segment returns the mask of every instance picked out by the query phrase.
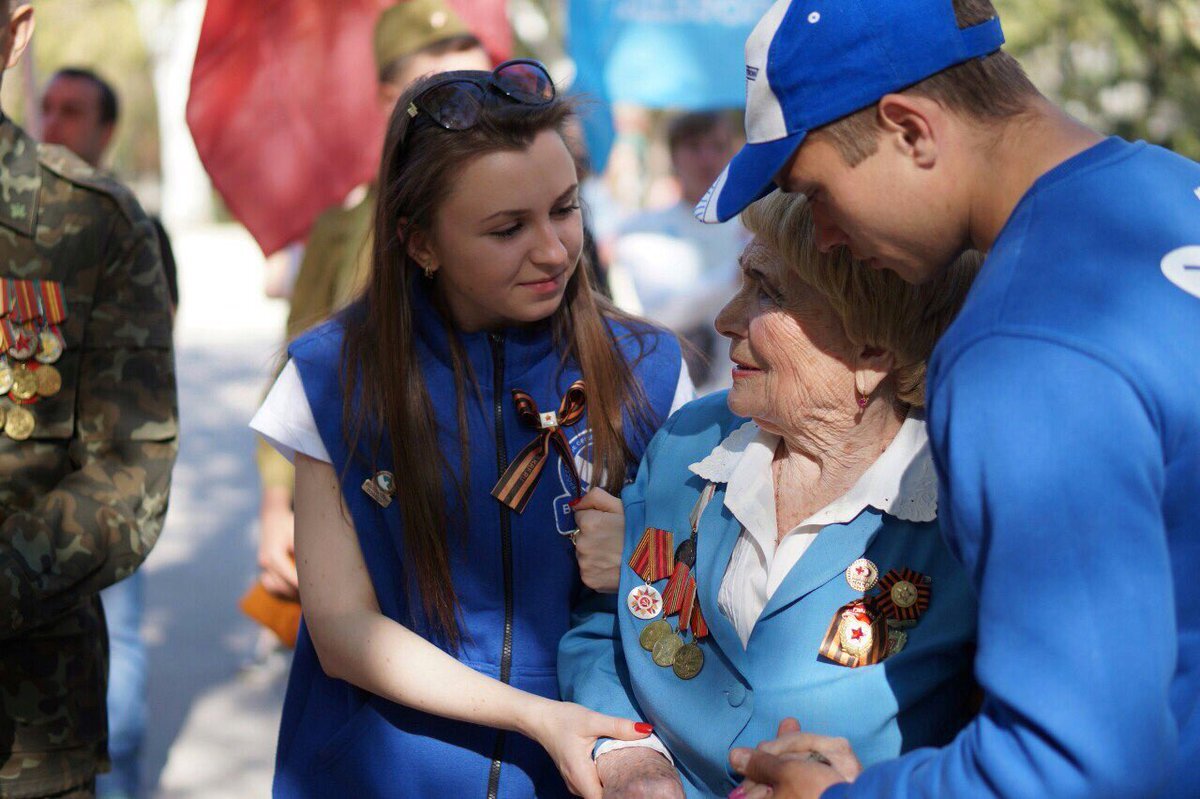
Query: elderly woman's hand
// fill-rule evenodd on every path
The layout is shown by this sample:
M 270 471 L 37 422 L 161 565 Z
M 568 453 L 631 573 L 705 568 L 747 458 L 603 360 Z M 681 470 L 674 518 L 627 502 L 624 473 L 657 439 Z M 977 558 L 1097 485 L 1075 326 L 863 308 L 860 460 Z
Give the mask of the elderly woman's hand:
M 619 584 L 619 569 L 624 539 L 624 513 L 620 499 L 599 488 L 593 488 L 572 506 L 579 531 L 575 541 L 581 577 L 585 585 L 600 593 L 615 593 Z
M 678 774 L 672 764 L 658 752 L 646 747 L 630 747 L 605 753 L 598 758 L 596 763 L 602 785 L 604 799 L 682 799 L 684 794 Z

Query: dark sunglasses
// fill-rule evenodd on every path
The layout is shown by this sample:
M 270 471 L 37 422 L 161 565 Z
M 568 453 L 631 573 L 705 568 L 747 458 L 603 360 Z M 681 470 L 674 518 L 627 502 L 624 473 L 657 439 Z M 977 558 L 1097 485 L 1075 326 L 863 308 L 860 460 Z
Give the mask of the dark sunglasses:
M 423 112 L 444 129 L 458 131 L 469 129 L 477 123 L 489 90 L 517 103 L 535 106 L 548 104 L 555 99 L 556 91 L 550 75 L 540 62 L 529 59 L 515 59 L 501 63 L 490 73 L 479 71 L 459 71 L 445 73 L 439 80 L 419 94 L 408 106 L 407 113 L 413 119 Z

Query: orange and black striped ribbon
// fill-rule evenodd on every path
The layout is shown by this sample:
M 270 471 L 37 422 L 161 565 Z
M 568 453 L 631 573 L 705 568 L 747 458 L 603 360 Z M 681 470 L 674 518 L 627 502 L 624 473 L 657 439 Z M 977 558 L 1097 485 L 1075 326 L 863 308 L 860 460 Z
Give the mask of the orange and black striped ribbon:
M 869 599 L 874 611 L 886 618 L 902 621 L 916 621 L 930 605 L 931 587 L 929 578 L 909 568 L 892 569 L 878 581 L 880 593 Z M 916 588 L 917 596 L 916 601 L 910 607 L 899 607 L 892 599 L 892 588 L 901 581 L 907 581 Z
M 43 299 L 43 310 L 45 321 L 51 324 L 58 324 L 64 321 L 67 316 L 61 283 L 54 281 L 38 281 L 39 287 L 38 295 Z
M 628 566 L 648 584 L 668 577 L 672 572 L 674 561 L 673 534 L 669 531 L 648 527 L 628 560 Z
M 0 318 L 0 355 L 7 351 L 14 341 L 15 337 L 11 322 L 8 318 Z
M 492 489 L 491 495 L 516 512 L 521 513 L 533 493 L 548 458 L 551 444 L 557 449 L 574 484 L 575 497 L 582 496 L 582 482 L 578 474 L 570 446 L 561 428 L 571 426 L 582 420 L 586 407 L 585 384 L 579 379 L 569 387 L 560 404 L 556 424 L 544 425 L 535 400 L 527 393 L 518 389 L 512 391 L 518 417 L 527 424 L 539 429 L 537 437 L 520 452 Z

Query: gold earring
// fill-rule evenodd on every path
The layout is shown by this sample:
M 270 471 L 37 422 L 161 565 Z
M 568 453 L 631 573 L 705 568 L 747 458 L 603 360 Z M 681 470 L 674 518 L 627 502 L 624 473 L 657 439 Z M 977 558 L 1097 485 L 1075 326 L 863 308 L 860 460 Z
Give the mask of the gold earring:
M 435 270 L 434 268 L 427 266 L 422 266 L 423 273 L 426 279 L 432 280 L 434 276 Z

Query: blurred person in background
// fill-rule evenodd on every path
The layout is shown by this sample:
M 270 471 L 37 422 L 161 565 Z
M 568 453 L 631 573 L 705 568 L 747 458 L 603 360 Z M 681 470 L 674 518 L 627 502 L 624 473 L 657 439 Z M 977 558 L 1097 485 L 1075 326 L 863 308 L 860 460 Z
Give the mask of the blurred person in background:
M 147 719 L 146 696 L 147 663 L 145 646 L 140 630 L 144 607 L 144 575 L 140 570 L 101 592 L 109 639 L 109 671 L 107 704 L 112 772 L 97 778 L 97 794 L 108 799 L 124 799 L 139 795 L 140 757 Z M 119 102 L 113 87 L 93 71 L 78 66 L 58 69 L 49 81 L 42 97 L 43 142 L 66 147 L 96 169 L 101 171 L 104 156 L 111 142 L 119 116 Z M 178 303 L 174 256 L 166 232 L 156 217 L 149 217 L 155 227 L 173 310 Z
M 0 796 L 93 798 L 96 774 L 108 770 L 106 706 L 107 640 L 98 592 L 135 572 L 156 541 L 166 512 L 171 470 L 177 453 L 177 418 L 170 303 L 155 230 L 129 191 L 59 146 L 40 146 L 8 119 L 0 120 L 0 292 L 0 417 L 0 597 Z M 0 65 L 15 67 L 33 32 L 31 4 L 0 0 Z
M 407 86 L 424 75 L 459 69 L 488 70 L 492 63 L 479 40 L 443 0 L 410 0 L 384 10 L 375 27 L 374 44 L 380 102 L 388 113 Z M 285 333 L 287 342 L 333 313 L 360 292 L 370 265 L 371 233 L 376 193 L 374 185 L 357 189 L 343 206 L 329 209 L 318 218 L 311 233 L 292 296 Z M 291 463 L 260 439 L 257 454 L 262 486 L 259 559 L 261 585 L 275 597 L 298 600 L 298 586 L 294 558 L 293 469 Z
M 80 67 L 63 67 L 53 75 L 42 96 L 42 140 L 47 143 L 63 145 L 98 170 L 103 170 L 103 161 L 119 120 L 119 100 L 112 86 L 92 70 Z M 161 255 L 173 309 L 178 307 L 178 291 L 175 259 L 169 238 L 159 218 L 150 214 L 150 219 L 158 235 Z
M 676 331 L 693 345 L 696 352 L 689 356 L 689 367 L 701 393 L 730 385 L 730 363 L 714 327 L 715 316 L 738 284 L 738 256 L 751 237 L 739 223 L 721 226 L 705 226 L 691 212 L 736 150 L 732 125 L 721 111 L 683 113 L 672 118 L 667 125 L 667 140 L 672 167 L 679 184 L 680 200 L 667 208 L 642 212 L 621 225 L 612 253 L 613 260 L 609 277 L 615 301 L 625 310 L 642 313 Z

